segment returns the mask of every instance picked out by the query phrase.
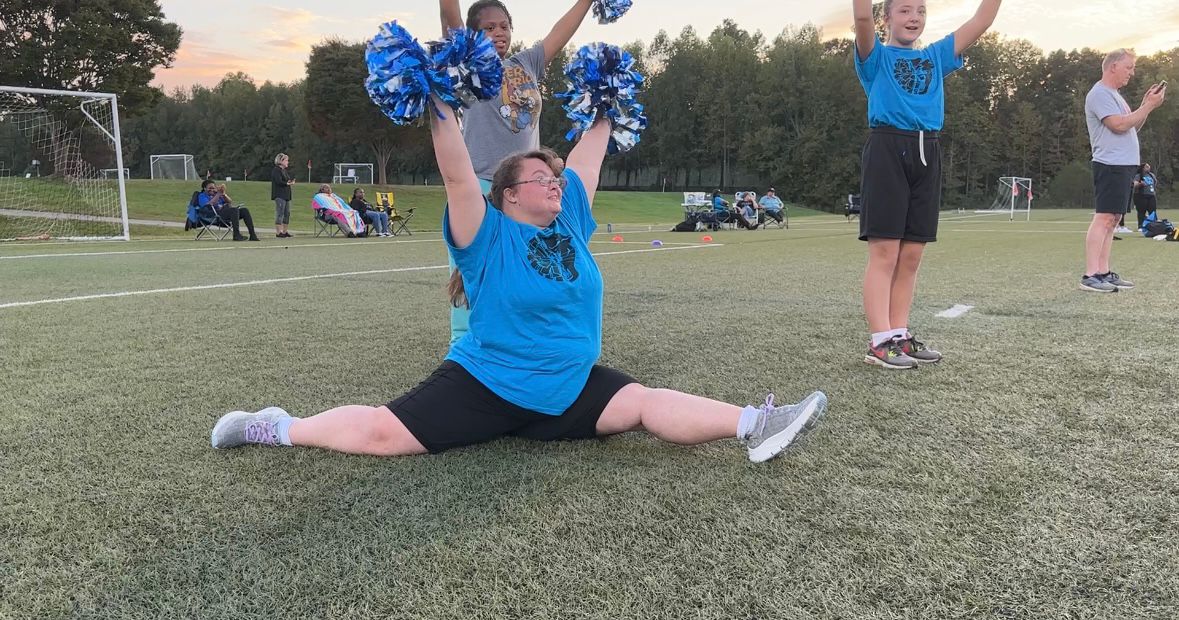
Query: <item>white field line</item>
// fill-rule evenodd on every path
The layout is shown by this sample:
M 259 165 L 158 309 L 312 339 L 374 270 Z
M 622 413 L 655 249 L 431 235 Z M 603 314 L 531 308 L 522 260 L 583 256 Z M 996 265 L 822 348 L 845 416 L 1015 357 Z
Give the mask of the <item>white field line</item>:
M 427 238 L 425 239 L 397 240 L 386 243 L 378 241 L 355 241 L 328 243 L 315 243 L 288 245 L 270 245 L 260 246 L 244 245 L 190 248 L 88 252 L 58 253 L 0 256 L 0 261 L 70 257 L 90 257 L 199 252 L 232 251 L 253 251 L 348 246 L 359 247 L 390 246 L 413 243 L 440 242 L 441 238 Z M 651 245 L 649 241 L 625 241 L 621 242 L 590 240 L 594 244 Z M 663 241 L 664 246 L 696 246 L 700 243 Z
M 258 246 L 244 245 L 192 248 L 95 252 L 58 253 L 26 255 L 0 256 L 0 260 L 15 260 L 39 258 L 78 257 L 87 257 L 152 254 L 224 251 L 253 251 L 345 246 L 364 247 L 412 243 L 436 242 L 440 239 L 414 239 L 412 240 L 396 241 L 386 244 L 379 242 L 358 241 L 330 243 L 316 243 L 289 245 L 272 245 Z
M 0 303 L 0 310 L 4 309 L 80 301 L 150 295 L 158 294 L 254 286 L 351 276 L 383 274 L 447 269 L 448 264 L 335 273 L 249 281 L 193 286 L 97 294 L 19 302 Z M 653 248 L 593 253 L 595 257 L 655 252 L 660 252 L 713 247 L 722 247 L 723 243 L 665 248 Z
M 961 304 L 957 304 L 952 307 L 936 314 L 937 317 L 942 318 L 957 318 L 965 314 L 974 308 L 974 306 Z

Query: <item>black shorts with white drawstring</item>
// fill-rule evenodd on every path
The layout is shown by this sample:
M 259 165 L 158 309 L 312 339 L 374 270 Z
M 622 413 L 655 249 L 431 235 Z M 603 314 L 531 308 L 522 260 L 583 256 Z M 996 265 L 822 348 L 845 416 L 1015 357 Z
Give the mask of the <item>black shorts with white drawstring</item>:
M 874 238 L 897 239 L 918 242 L 936 242 L 941 198 L 940 148 L 937 131 L 916 132 L 887 127 L 872 128 L 862 154 L 860 241 Z

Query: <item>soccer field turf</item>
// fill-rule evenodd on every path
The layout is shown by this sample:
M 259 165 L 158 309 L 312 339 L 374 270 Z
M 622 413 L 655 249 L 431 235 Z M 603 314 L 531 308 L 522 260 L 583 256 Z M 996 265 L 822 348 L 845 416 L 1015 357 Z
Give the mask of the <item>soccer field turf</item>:
M 853 223 L 828 214 L 796 219 L 789 230 L 694 233 L 648 232 L 646 225 L 627 227 L 619 244 L 601 227 L 592 247 L 606 282 L 603 361 L 646 382 L 741 404 L 758 403 L 771 391 L 787 402 L 820 388 L 831 398 L 828 413 L 814 431 L 768 464 L 750 464 L 736 439 L 685 449 L 637 433 L 597 441 L 543 444 L 511 439 L 426 457 L 379 459 L 304 449 L 211 450 L 208 431 L 225 411 L 280 405 L 300 417 L 343 403 L 383 403 L 412 387 L 442 361 L 448 337 L 445 252 L 437 232 L 387 240 L 299 238 L 242 244 L 170 240 L 0 246 L 0 618 L 80 617 L 337 618 L 1175 618 L 1179 610 L 1177 366 L 1174 362 L 1179 246 L 1128 235 L 1114 245 L 1114 267 L 1138 289 L 1109 295 L 1079 292 L 1086 212 L 1036 211 L 1031 222 L 947 212 L 922 268 L 911 326 L 948 359 L 917 371 L 889 372 L 863 364 L 866 336 L 859 295 L 866 252 Z M 956 319 L 935 316 L 956 305 L 974 306 Z

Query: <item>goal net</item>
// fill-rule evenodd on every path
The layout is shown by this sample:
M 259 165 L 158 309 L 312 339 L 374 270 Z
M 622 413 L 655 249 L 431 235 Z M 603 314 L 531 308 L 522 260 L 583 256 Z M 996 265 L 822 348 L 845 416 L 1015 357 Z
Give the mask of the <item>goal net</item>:
M 1026 213 L 1026 219 L 1030 221 L 1030 215 L 1033 196 L 1031 179 L 1019 177 L 1000 177 L 995 196 L 988 209 L 974 211 L 979 214 L 1007 214 L 1012 221 L 1017 213 Z
M 150 155 L 150 173 L 151 179 L 170 179 L 192 181 L 200 179 L 195 168 L 193 156 L 189 154 L 163 154 L 163 155 Z
M 332 184 L 350 183 L 356 184 L 373 185 L 374 169 L 372 164 L 362 163 L 336 163 Z
M 0 240 L 95 239 L 129 239 L 125 177 L 117 172 L 123 167 L 116 96 L 107 94 L 0 86 Z

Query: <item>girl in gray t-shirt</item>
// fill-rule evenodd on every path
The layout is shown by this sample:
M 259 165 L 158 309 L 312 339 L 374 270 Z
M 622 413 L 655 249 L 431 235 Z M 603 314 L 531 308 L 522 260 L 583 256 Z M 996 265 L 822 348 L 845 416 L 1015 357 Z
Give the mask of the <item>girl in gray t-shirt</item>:
M 500 95 L 490 100 L 476 102 L 463 112 L 463 135 L 475 171 L 485 191 L 489 191 L 494 172 L 505 157 L 518 152 L 532 151 L 539 148 L 539 125 L 542 103 L 539 85 L 547 65 L 557 53 L 565 47 L 577 30 L 592 6 L 591 0 L 578 0 L 553 27 L 546 37 L 532 46 L 509 57 L 508 52 L 512 44 L 513 22 L 507 7 L 499 0 L 478 0 L 469 7 L 465 24 L 462 20 L 459 0 L 440 0 L 443 33 L 450 29 L 463 27 L 484 32 L 493 43 L 504 64 L 504 77 Z M 452 344 L 467 333 L 469 308 L 451 308 Z M 459 277 L 451 259 L 451 278 Z
M 542 103 L 539 85 L 547 65 L 557 53 L 567 45 L 591 8 L 592 0 L 577 0 L 542 41 L 516 54 L 507 56 L 512 43 L 513 21 L 507 7 L 499 0 L 477 0 L 468 9 L 465 25 L 469 29 L 483 31 L 493 43 L 504 64 L 504 79 L 500 95 L 490 100 L 477 102 L 463 113 L 463 128 L 464 138 L 478 177 L 489 182 L 501 159 L 511 154 L 539 148 L 539 125 Z M 458 0 L 440 0 L 443 30 L 462 27 Z

